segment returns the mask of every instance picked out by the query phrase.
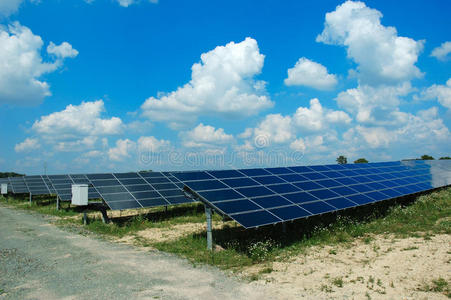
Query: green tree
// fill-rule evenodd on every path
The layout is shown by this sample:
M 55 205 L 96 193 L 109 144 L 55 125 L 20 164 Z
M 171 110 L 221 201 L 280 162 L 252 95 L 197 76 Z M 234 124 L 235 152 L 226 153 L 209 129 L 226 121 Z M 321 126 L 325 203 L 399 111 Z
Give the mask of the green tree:
M 424 154 L 426 155 L 422 155 L 421 158 L 421 160 L 434 160 L 434 158 L 432 156 L 428 155 Z
M 366 163 L 370 162 L 366 159 L 364 158 L 360 158 L 358 159 L 353 162 L 357 164 L 358 163 Z
M 439 160 L 450 160 L 451 158 L 451 157 L 447 156 L 443 157 L 440 157 Z
M 21 174 L 13 172 L 0 172 L 0 178 L 13 177 L 17 177 L 24 176 L 24 174 Z
M 345 156 L 341 155 L 338 157 L 337 156 L 336 162 L 339 164 L 347 164 L 347 158 Z

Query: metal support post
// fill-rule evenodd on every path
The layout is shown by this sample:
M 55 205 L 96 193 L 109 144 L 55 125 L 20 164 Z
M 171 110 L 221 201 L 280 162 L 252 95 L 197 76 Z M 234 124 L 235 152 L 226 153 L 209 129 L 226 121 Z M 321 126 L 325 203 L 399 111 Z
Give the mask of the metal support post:
M 165 214 L 167 214 L 168 208 L 169 207 L 165 206 Z
M 56 205 L 56 210 L 58 211 L 60 208 L 60 200 L 58 195 L 57 194 Z
M 210 207 L 205 206 L 206 219 L 207 223 L 207 248 L 208 250 L 212 250 L 213 248 L 212 229 L 212 211 Z
M 32 200 L 32 195 L 30 192 L 29 197 L 29 202 L 31 206 Z
M 106 208 L 103 207 L 100 209 L 102 217 L 102 222 L 106 224 L 110 223 L 109 222 L 109 218 L 108 215 L 106 211 Z
M 83 215 L 83 225 L 87 225 L 88 219 L 87 218 L 87 214 L 86 210 L 84 210 Z

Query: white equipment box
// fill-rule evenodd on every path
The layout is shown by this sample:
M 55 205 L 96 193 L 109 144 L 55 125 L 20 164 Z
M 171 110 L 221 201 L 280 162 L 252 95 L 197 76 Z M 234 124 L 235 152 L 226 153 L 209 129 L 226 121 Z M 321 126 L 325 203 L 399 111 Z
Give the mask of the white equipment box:
M 72 187 L 72 197 L 71 204 L 75 205 L 84 206 L 88 205 L 88 185 L 86 184 L 73 184 Z
M 1 194 L 4 195 L 8 193 L 8 184 L 4 183 L 2 183 L 1 186 Z

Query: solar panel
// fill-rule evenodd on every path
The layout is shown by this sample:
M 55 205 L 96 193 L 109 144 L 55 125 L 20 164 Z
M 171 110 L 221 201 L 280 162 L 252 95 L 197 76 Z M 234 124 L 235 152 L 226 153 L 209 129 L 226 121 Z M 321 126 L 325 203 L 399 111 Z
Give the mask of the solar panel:
M 424 191 L 451 184 L 451 161 L 403 161 L 377 163 L 310 166 L 300 166 L 281 168 L 244 169 L 238 170 L 216 171 L 202 171 L 173 173 L 174 177 L 178 179 L 205 203 L 223 215 L 230 217 L 246 228 L 256 227 L 288 221 L 399 197 Z
M 42 195 L 51 194 L 51 192 L 45 181 L 43 179 L 41 175 L 36 175 L 34 176 L 24 176 L 23 178 L 25 183 L 28 188 L 30 194 L 35 195 Z
M 49 175 L 47 176 L 53 188 L 61 201 L 71 201 L 72 197 L 72 184 L 86 184 L 90 185 L 90 181 L 86 177 L 86 175 L 80 174 L 71 174 L 69 175 Z M 88 186 L 88 199 L 97 199 L 101 198 L 99 194 L 93 186 Z
M 29 190 L 23 178 L 24 177 L 9 177 L 10 187 L 11 185 L 12 192 L 16 194 L 23 193 L 29 193 Z
M 150 207 L 171 205 L 194 202 L 195 201 L 185 196 L 182 183 L 169 173 L 165 172 L 142 172 L 138 173 L 133 172 L 129 173 L 113 173 L 91 174 L 86 175 L 92 185 L 109 207 L 114 210 L 125 209 Z

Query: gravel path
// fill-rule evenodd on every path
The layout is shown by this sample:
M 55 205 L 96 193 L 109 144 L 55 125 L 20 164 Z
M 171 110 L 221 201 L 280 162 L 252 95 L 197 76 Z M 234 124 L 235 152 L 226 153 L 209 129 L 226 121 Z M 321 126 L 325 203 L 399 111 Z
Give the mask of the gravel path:
M 116 244 L 64 231 L 50 224 L 47 218 L 37 214 L 6 208 L 0 204 L 0 299 L 183 299 L 275 299 L 265 290 L 236 280 L 213 268 L 207 267 L 194 267 L 186 261 L 173 256 L 157 252 L 144 252 L 125 245 Z

